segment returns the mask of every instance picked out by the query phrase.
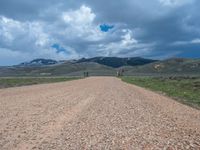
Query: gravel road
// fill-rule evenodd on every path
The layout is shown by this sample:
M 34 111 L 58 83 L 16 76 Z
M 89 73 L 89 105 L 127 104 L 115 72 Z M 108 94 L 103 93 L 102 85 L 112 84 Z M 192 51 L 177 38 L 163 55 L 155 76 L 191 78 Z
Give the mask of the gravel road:
M 49 84 L 37 85 L 3 89 L 0 90 L 0 149 L 2 150 L 47 149 L 67 150 L 92 149 L 145 149 L 164 149 L 168 150 L 177 149 L 200 149 L 200 111 L 179 103 L 171 99 L 139 87 L 122 82 L 121 80 L 113 77 L 90 77 L 90 78 L 66 82 Z

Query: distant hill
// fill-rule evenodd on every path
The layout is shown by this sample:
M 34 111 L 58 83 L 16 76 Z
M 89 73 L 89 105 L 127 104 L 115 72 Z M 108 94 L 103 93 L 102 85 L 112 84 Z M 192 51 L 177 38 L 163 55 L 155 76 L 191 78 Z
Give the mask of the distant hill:
M 139 74 L 170 74 L 185 75 L 189 74 L 200 75 L 200 59 L 192 59 L 176 58 L 172 58 L 170 59 L 159 61 L 149 64 L 143 66 L 133 67 L 122 67 L 126 70 L 126 74 L 128 75 Z
M 115 68 L 118 68 L 124 66 L 136 66 L 148 64 L 154 62 L 158 61 L 156 60 L 148 59 L 137 57 L 124 58 L 114 57 L 93 57 L 95 58 L 91 58 L 87 59 L 83 58 L 77 61 L 77 63 L 88 62 L 93 62 L 108 66 Z
M 15 66 L 5 67 L 0 67 L 0 76 L 82 76 L 85 71 L 89 71 L 90 75 L 101 76 L 105 76 L 116 75 L 117 70 L 124 69 L 125 71 L 124 75 L 154 75 L 152 76 L 159 75 L 200 75 L 200 59 L 195 59 L 173 58 L 161 61 L 157 61 L 139 58 L 127 58 L 105 57 L 96 57 L 89 59 L 84 59 L 69 61 L 58 61 L 42 59 L 37 59 L 27 63 L 23 63 L 19 65 Z
M 53 65 L 58 63 L 58 61 L 50 59 L 35 59 L 29 62 L 24 62 L 18 65 L 19 66 L 42 66 Z
M 53 65 L 66 62 L 78 63 L 82 63 L 91 62 L 96 63 L 107 66 L 115 68 L 118 68 L 124 66 L 136 66 L 148 64 L 154 62 L 158 61 L 156 60 L 148 59 L 137 57 L 124 58 L 114 57 L 96 57 L 92 58 L 87 58 L 89 59 L 83 58 L 78 60 L 66 61 L 58 61 L 50 59 L 35 59 L 29 62 L 24 62 L 16 66 L 25 67 L 29 66 L 33 67 L 40 66 L 44 66 Z
M 18 66 L 4 67 L 0 67 L 0 76 L 82 76 L 85 71 L 87 71 L 91 74 L 89 75 L 101 75 L 99 76 L 108 75 L 114 75 L 116 74 L 116 70 L 113 68 L 96 63 L 90 62 L 77 63 L 71 62 L 69 62 L 71 61 L 58 64 L 60 63 L 54 65 L 36 66 Z

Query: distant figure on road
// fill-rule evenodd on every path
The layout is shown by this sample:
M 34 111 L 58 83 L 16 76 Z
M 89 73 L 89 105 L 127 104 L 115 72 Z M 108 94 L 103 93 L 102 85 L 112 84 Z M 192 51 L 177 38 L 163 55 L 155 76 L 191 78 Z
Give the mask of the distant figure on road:
M 89 72 L 84 72 L 84 77 L 89 77 Z
M 123 76 L 124 70 L 125 69 L 119 69 L 117 72 L 117 76 L 119 77 Z

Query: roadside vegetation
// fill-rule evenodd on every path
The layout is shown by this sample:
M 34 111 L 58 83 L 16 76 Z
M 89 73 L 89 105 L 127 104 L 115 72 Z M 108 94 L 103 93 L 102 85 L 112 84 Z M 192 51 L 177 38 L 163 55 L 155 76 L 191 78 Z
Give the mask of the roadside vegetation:
M 200 77 L 161 77 L 157 78 L 151 77 L 122 77 L 122 80 L 128 83 L 134 84 L 145 88 L 150 89 L 154 91 L 162 92 L 162 93 L 172 97 L 181 102 L 197 108 L 200 108 Z
M 10 77 L 8 78 L 0 78 L 0 88 L 3 88 L 14 87 L 28 85 L 40 84 L 49 83 L 60 82 L 73 80 L 77 79 L 81 79 L 77 77 Z

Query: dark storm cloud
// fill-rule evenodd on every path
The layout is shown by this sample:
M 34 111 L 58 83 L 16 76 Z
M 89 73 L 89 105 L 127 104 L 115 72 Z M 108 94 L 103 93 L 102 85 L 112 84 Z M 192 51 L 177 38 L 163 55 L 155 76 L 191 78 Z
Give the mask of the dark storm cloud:
M 7 60 L 11 58 L 10 64 L 17 63 L 24 60 L 28 57 L 32 58 L 45 57 L 59 59 L 68 59 L 82 57 L 90 57 L 99 55 L 112 56 L 136 56 L 156 58 L 165 58 L 173 56 L 196 57 L 200 57 L 199 49 L 200 47 L 200 16 L 198 12 L 200 8 L 200 2 L 196 0 L 154 0 L 150 1 L 146 0 L 120 0 L 116 1 L 98 0 L 23 0 L 1 0 L 0 3 L 0 64 L 9 64 Z M 104 24 L 113 26 L 113 28 L 107 32 L 102 32 L 100 26 Z M 63 48 L 58 54 L 58 49 L 51 47 L 56 44 Z M 14 61 L 17 55 L 21 56 L 21 59 L 18 58 Z
M 44 10 L 45 6 L 47 9 L 52 0 L 48 1 L 32 0 L 1 0 L 0 3 L 0 11 L 1 15 L 3 15 L 7 17 L 14 18 L 22 20 L 27 19 L 27 18 L 30 19 L 37 17 L 39 14 L 40 10 Z

